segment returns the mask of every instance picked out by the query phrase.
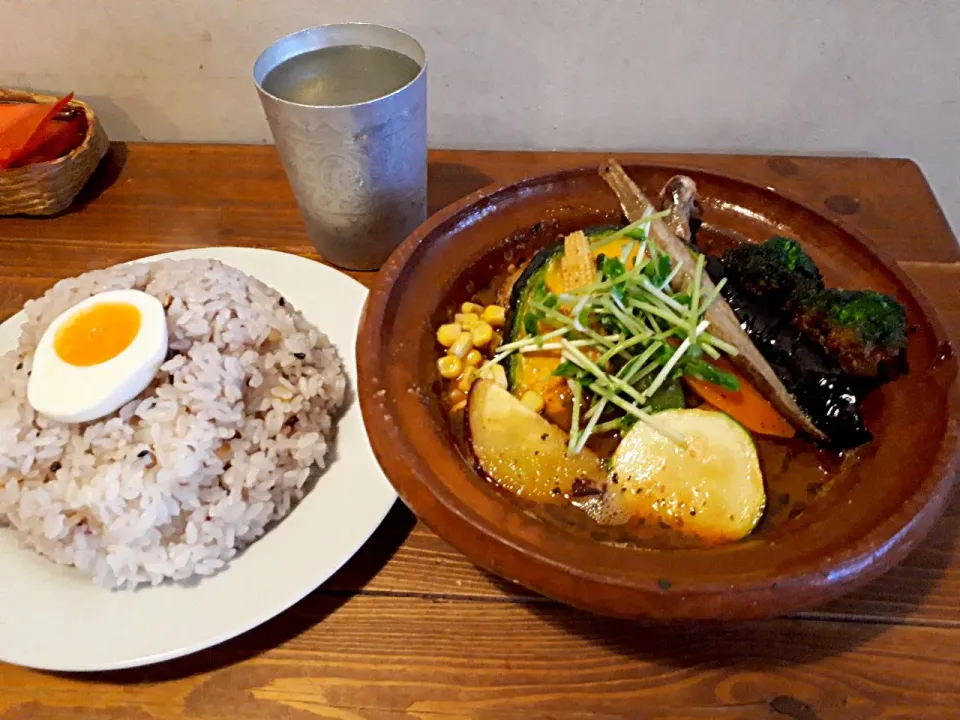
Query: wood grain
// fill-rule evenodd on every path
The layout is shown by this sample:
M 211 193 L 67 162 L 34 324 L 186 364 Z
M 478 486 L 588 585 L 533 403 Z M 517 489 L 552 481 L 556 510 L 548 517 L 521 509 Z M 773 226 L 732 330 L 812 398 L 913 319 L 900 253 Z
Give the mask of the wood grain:
M 156 667 L 94 676 L 56 676 L 0 664 L 0 717 L 4 720 L 228 718 L 583 718 L 727 719 L 954 718 L 960 697 L 960 546 L 960 502 L 955 501 L 934 533 L 902 566 L 858 593 L 800 618 L 730 626 L 650 627 L 603 620 L 558 606 L 478 570 L 398 505 L 370 543 L 329 584 L 271 622 L 218 648 Z M 154 253 L 208 245 L 266 246 L 314 258 L 272 147 L 116 145 L 75 209 L 53 220 L 0 219 L 0 317 L 7 317 L 57 279 Z M 954 337 L 960 339 L 960 251 L 919 169 L 908 160 L 693 156 L 627 156 L 627 160 L 692 164 L 768 185 L 862 231 L 896 259 L 932 299 Z M 431 152 L 431 209 L 436 209 L 483 186 L 574 165 L 597 164 L 600 154 Z M 353 274 L 368 285 L 373 274 Z
M 95 717 L 263 720 L 270 718 L 530 718 L 626 717 L 675 718 L 776 718 L 775 706 L 788 718 L 947 718 L 960 701 L 960 677 L 950 670 L 960 663 L 960 651 L 953 631 L 933 628 L 880 628 L 868 624 L 794 620 L 719 626 L 651 627 L 598 619 L 563 607 L 488 602 L 434 601 L 418 598 L 357 596 L 346 602 L 317 593 L 276 621 L 216 649 L 156 667 L 107 674 L 96 678 L 52 676 L 0 665 L 0 716 L 6 720 L 46 720 Z
M 457 598 L 506 602 L 547 603 L 551 601 L 479 569 L 421 523 L 408 530 L 415 522 L 406 509 L 398 506 L 370 544 L 324 587 L 331 592 L 349 593 L 360 587 L 363 593 L 449 599 Z M 954 501 L 930 537 L 902 564 L 861 590 L 813 611 L 802 613 L 797 617 L 893 624 L 905 624 L 960 628 L 960 569 L 956 560 L 960 547 L 957 537 L 960 526 L 960 502 Z

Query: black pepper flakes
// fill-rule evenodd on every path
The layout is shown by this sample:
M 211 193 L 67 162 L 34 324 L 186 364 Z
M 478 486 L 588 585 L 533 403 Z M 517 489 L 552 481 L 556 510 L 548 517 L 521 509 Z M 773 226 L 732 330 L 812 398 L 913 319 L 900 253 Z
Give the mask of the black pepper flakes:
M 282 296 L 281 295 L 278 302 L 281 307 L 285 306 L 286 302 L 285 298 Z
M 293 356 L 298 359 L 303 360 L 307 357 L 305 353 L 297 352 L 298 353 L 293 353 Z
M 560 495 L 562 491 L 559 487 L 554 487 L 551 491 L 552 495 L 556 496 Z
M 143 458 L 150 454 L 150 451 L 146 449 L 140 451 L 137 455 L 138 458 Z
M 697 513 L 696 509 L 691 507 L 689 513 L 691 517 L 695 517 Z
M 593 485 L 590 480 L 583 478 L 576 478 L 573 482 L 571 492 L 572 497 L 579 498 L 602 494 L 603 490 Z
M 16 367 L 16 369 L 17 371 L 22 370 L 23 366 L 24 366 L 23 362 L 19 362 Z
M 546 441 L 548 439 L 548 435 L 547 433 L 543 433 L 540 437 L 540 438 L 542 441 Z
M 58 461 L 54 461 L 51 465 L 50 467 L 50 471 L 54 473 L 58 472 L 62 467 L 62 463 Z
M 611 480 L 613 484 L 618 484 L 618 477 L 617 473 L 613 473 Z

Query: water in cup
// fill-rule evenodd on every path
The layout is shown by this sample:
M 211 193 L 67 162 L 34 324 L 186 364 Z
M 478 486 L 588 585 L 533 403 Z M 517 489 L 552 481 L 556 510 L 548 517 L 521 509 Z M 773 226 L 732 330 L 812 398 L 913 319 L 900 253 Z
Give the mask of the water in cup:
M 266 49 L 254 64 L 254 78 L 271 132 L 305 224 L 307 236 L 325 261 L 352 270 L 379 269 L 394 248 L 427 217 L 427 57 L 420 43 L 400 30 L 371 24 L 347 23 L 310 28 L 285 36 Z
M 422 67 L 410 57 L 394 50 L 366 45 L 343 45 L 322 48 L 302 53 L 283 62 L 267 74 L 262 83 L 262 88 L 279 99 L 304 105 L 325 106 L 339 106 L 367 102 L 387 95 L 403 87 L 416 78 Z

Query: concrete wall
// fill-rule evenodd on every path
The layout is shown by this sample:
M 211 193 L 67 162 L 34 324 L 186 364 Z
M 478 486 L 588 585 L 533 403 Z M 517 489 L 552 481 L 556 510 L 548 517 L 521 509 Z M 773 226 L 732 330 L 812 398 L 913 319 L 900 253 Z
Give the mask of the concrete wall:
M 260 50 L 282 34 L 313 24 L 352 20 L 388 23 L 414 33 L 426 46 L 431 62 L 430 142 L 435 147 L 751 151 L 908 156 L 920 162 L 956 228 L 960 215 L 960 0 L 273 0 L 0 0 L 0 84 L 63 91 L 73 89 L 94 103 L 112 138 L 127 140 L 269 142 L 269 137 L 251 81 L 250 68 Z

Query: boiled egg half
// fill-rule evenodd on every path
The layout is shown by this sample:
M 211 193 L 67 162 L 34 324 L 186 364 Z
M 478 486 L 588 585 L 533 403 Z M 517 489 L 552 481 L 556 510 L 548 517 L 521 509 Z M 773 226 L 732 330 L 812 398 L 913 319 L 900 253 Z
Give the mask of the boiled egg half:
M 62 422 L 74 423 L 91 421 L 112 413 L 138 395 L 150 384 L 166 357 L 168 337 L 165 311 L 159 299 L 138 290 L 119 290 L 101 293 L 81 302 L 58 316 L 46 329 L 36 349 L 27 389 L 27 401 L 39 413 Z

